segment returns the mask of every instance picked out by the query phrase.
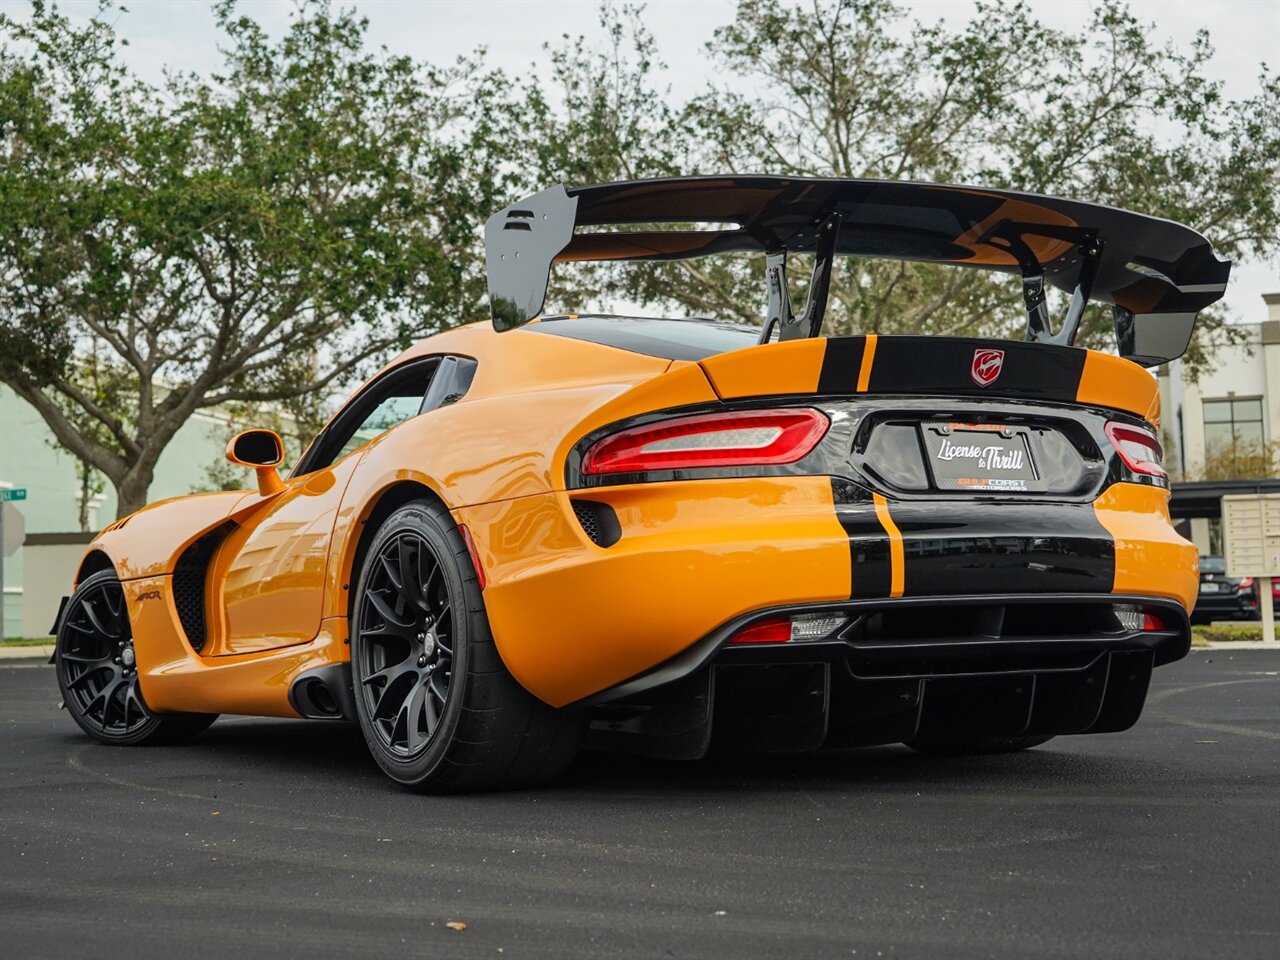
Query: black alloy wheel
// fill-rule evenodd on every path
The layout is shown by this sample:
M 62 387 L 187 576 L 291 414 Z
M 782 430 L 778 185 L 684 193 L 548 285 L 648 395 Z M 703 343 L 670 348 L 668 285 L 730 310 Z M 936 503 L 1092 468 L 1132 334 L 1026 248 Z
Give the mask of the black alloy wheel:
M 490 632 L 482 590 L 469 550 L 449 511 L 436 501 L 414 500 L 394 510 L 383 521 L 363 554 L 352 612 L 351 659 L 357 718 L 372 756 L 388 777 L 413 790 L 438 793 L 517 788 L 545 782 L 560 773 L 577 753 L 586 732 L 586 713 L 577 710 L 555 709 L 532 696 L 507 671 Z
M 449 697 L 454 661 L 453 642 L 453 600 L 438 557 L 424 536 L 405 529 L 384 542 L 372 560 L 372 569 L 362 593 L 358 618 L 361 696 L 373 728 L 385 748 L 397 757 L 410 758 L 421 753 L 438 730 Z
M 120 581 L 112 571 L 102 571 L 85 579 L 69 599 L 59 626 L 55 658 L 57 677 L 64 704 L 78 725 L 93 739 L 110 744 L 172 743 L 195 735 L 211 725 L 216 716 L 201 714 L 155 714 L 148 708 L 142 694 L 132 630 Z

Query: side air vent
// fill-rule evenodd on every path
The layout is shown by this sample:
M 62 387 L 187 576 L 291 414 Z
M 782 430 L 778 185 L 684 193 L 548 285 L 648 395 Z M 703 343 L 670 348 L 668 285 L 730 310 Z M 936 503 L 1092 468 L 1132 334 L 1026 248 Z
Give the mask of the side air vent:
M 621 538 L 621 528 L 615 512 L 611 506 L 605 503 L 587 500 L 572 500 L 575 515 L 589 539 L 598 546 L 609 547 L 616 543 Z
M 226 523 L 195 541 L 182 553 L 176 562 L 173 577 L 173 596 L 180 623 L 190 645 L 198 654 L 207 642 L 207 625 L 205 605 L 205 582 L 209 563 L 218 545 L 233 525 Z

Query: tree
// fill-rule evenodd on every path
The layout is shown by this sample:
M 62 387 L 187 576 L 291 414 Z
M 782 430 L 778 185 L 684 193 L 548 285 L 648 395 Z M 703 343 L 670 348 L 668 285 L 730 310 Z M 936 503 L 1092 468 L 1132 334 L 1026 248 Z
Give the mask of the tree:
M 123 64 L 107 0 L 89 23 L 77 27 L 46 0 L 34 0 L 28 19 L 0 12 L 0 379 L 39 411 L 60 444 L 115 485 L 121 516 L 143 504 L 161 451 L 198 409 L 277 404 L 313 422 L 329 393 L 408 340 L 487 314 L 479 239 L 482 219 L 513 198 L 558 180 L 578 184 L 625 178 L 728 171 L 968 182 L 1081 197 L 1181 220 L 1205 231 L 1223 256 L 1274 256 L 1280 247 L 1280 80 L 1263 70 L 1256 95 L 1233 103 L 1200 74 L 1211 52 L 1206 34 L 1185 50 L 1159 48 L 1120 0 L 1103 1 L 1080 37 L 1045 27 L 1023 3 L 991 0 L 959 27 L 915 23 L 891 0 L 838 0 L 801 6 L 774 0 L 745 0 L 708 46 L 719 80 L 687 103 L 674 102 L 639 8 L 602 6 L 605 46 L 567 37 L 539 68 L 514 81 L 472 59 L 440 67 L 365 49 L 366 22 L 321 0 L 302 3 L 283 37 L 274 41 L 226 0 L 214 7 L 226 58 L 221 72 L 206 79 L 177 71 L 157 88 L 138 81 Z M 829 331 L 1017 336 L 1024 322 L 1015 281 L 979 271 L 872 260 L 846 260 L 833 278 Z M 632 268 L 578 267 L 560 272 L 552 297 L 576 307 L 599 297 L 756 323 L 764 310 L 760 262 L 728 257 Z M 1235 334 L 1221 311 L 1209 310 L 1188 360 L 1203 363 L 1206 343 Z M 1082 343 L 1109 345 L 1109 317 L 1096 308 L 1086 314 Z M 805 296 L 802 263 L 793 272 L 796 300 Z
M 612 45 L 601 53 L 569 40 L 549 58 L 549 76 L 530 77 L 515 117 L 539 130 L 537 180 L 587 183 L 634 175 L 729 172 L 904 179 L 978 184 L 1075 197 L 1184 221 L 1207 234 L 1221 256 L 1274 256 L 1280 247 L 1280 81 L 1263 69 L 1256 96 L 1232 103 L 1201 72 L 1212 51 L 1205 32 L 1186 51 L 1154 46 L 1148 31 L 1120 1 L 1102 2 L 1084 34 L 1074 37 L 1042 25 L 1023 3 L 980 2 L 971 20 L 956 27 L 909 22 L 892 0 L 843 0 L 802 6 L 774 0 L 740 0 L 733 22 L 717 30 L 707 49 L 721 81 L 679 109 L 670 104 L 651 40 L 634 10 L 601 12 Z M 836 269 L 827 321 L 831 332 L 925 333 L 1018 336 L 1025 323 L 1015 281 L 980 271 L 890 261 L 846 260 Z M 636 301 L 758 323 L 764 306 L 761 263 L 719 258 L 620 270 L 601 268 L 592 275 L 601 290 Z M 1203 363 L 1205 343 L 1233 335 L 1221 311 L 1209 310 L 1188 361 Z M 1111 344 L 1109 311 L 1090 309 L 1080 342 L 1097 347 Z M 549 83 L 563 94 L 554 106 L 537 94 Z
M 1206 481 L 1275 478 L 1280 471 L 1280 439 L 1268 442 L 1239 440 L 1233 436 L 1232 440 L 1206 452 L 1204 463 L 1192 478 Z
M 53 5 L 35 0 L 29 20 L 0 13 L 0 379 L 40 412 L 61 445 L 112 481 L 122 516 L 144 504 L 158 457 L 177 431 L 197 410 L 230 403 L 311 401 L 395 347 L 447 325 L 484 316 L 483 279 L 475 252 L 476 224 L 497 203 L 488 172 L 474 164 L 464 116 L 488 90 L 474 62 L 437 69 L 364 48 L 365 21 L 322 2 L 301 5 L 284 37 L 274 42 L 228 0 L 214 8 L 224 39 L 224 69 L 209 79 L 173 72 L 159 89 L 140 82 L 124 66 L 106 0 L 91 23 L 77 27 Z M 82 356 L 93 347 L 118 379 L 106 397 L 87 380 Z
M 107 353 L 91 338 L 87 348 L 73 356 L 74 376 L 82 391 L 102 410 L 110 410 L 112 415 L 123 421 L 131 417 L 131 410 L 118 404 L 127 400 L 129 376 L 125 369 L 109 361 Z M 80 532 L 89 532 L 91 528 L 91 512 L 96 500 L 105 490 L 105 479 L 99 470 L 83 458 L 75 457 L 75 470 L 78 484 L 77 499 L 77 521 Z M 63 415 L 76 424 L 76 428 L 103 445 L 110 442 L 110 433 L 101 421 L 83 416 L 81 409 L 63 397 L 55 397 Z M 50 447 L 61 448 L 56 437 L 45 438 Z

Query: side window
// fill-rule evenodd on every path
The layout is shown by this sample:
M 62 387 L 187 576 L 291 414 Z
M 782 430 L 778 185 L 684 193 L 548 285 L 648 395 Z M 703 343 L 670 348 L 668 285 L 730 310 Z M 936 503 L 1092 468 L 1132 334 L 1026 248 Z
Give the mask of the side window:
M 421 410 L 423 398 L 422 394 L 415 393 L 410 395 L 397 395 L 387 397 L 380 402 L 358 426 L 334 457 L 335 462 L 398 424 L 417 415 Z
M 393 427 L 423 412 L 426 394 L 439 365 L 439 358 L 413 360 L 384 375 L 356 394 L 316 440 L 293 473 L 299 475 L 328 466 L 364 445 Z

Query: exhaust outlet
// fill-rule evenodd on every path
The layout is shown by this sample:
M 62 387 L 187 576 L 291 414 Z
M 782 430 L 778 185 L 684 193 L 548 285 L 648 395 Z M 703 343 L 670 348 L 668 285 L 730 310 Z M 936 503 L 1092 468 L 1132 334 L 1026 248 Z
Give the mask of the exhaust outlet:
M 308 671 L 296 678 L 290 686 L 289 702 L 302 717 L 309 719 L 342 720 L 354 720 L 356 716 L 349 664 L 334 664 Z

